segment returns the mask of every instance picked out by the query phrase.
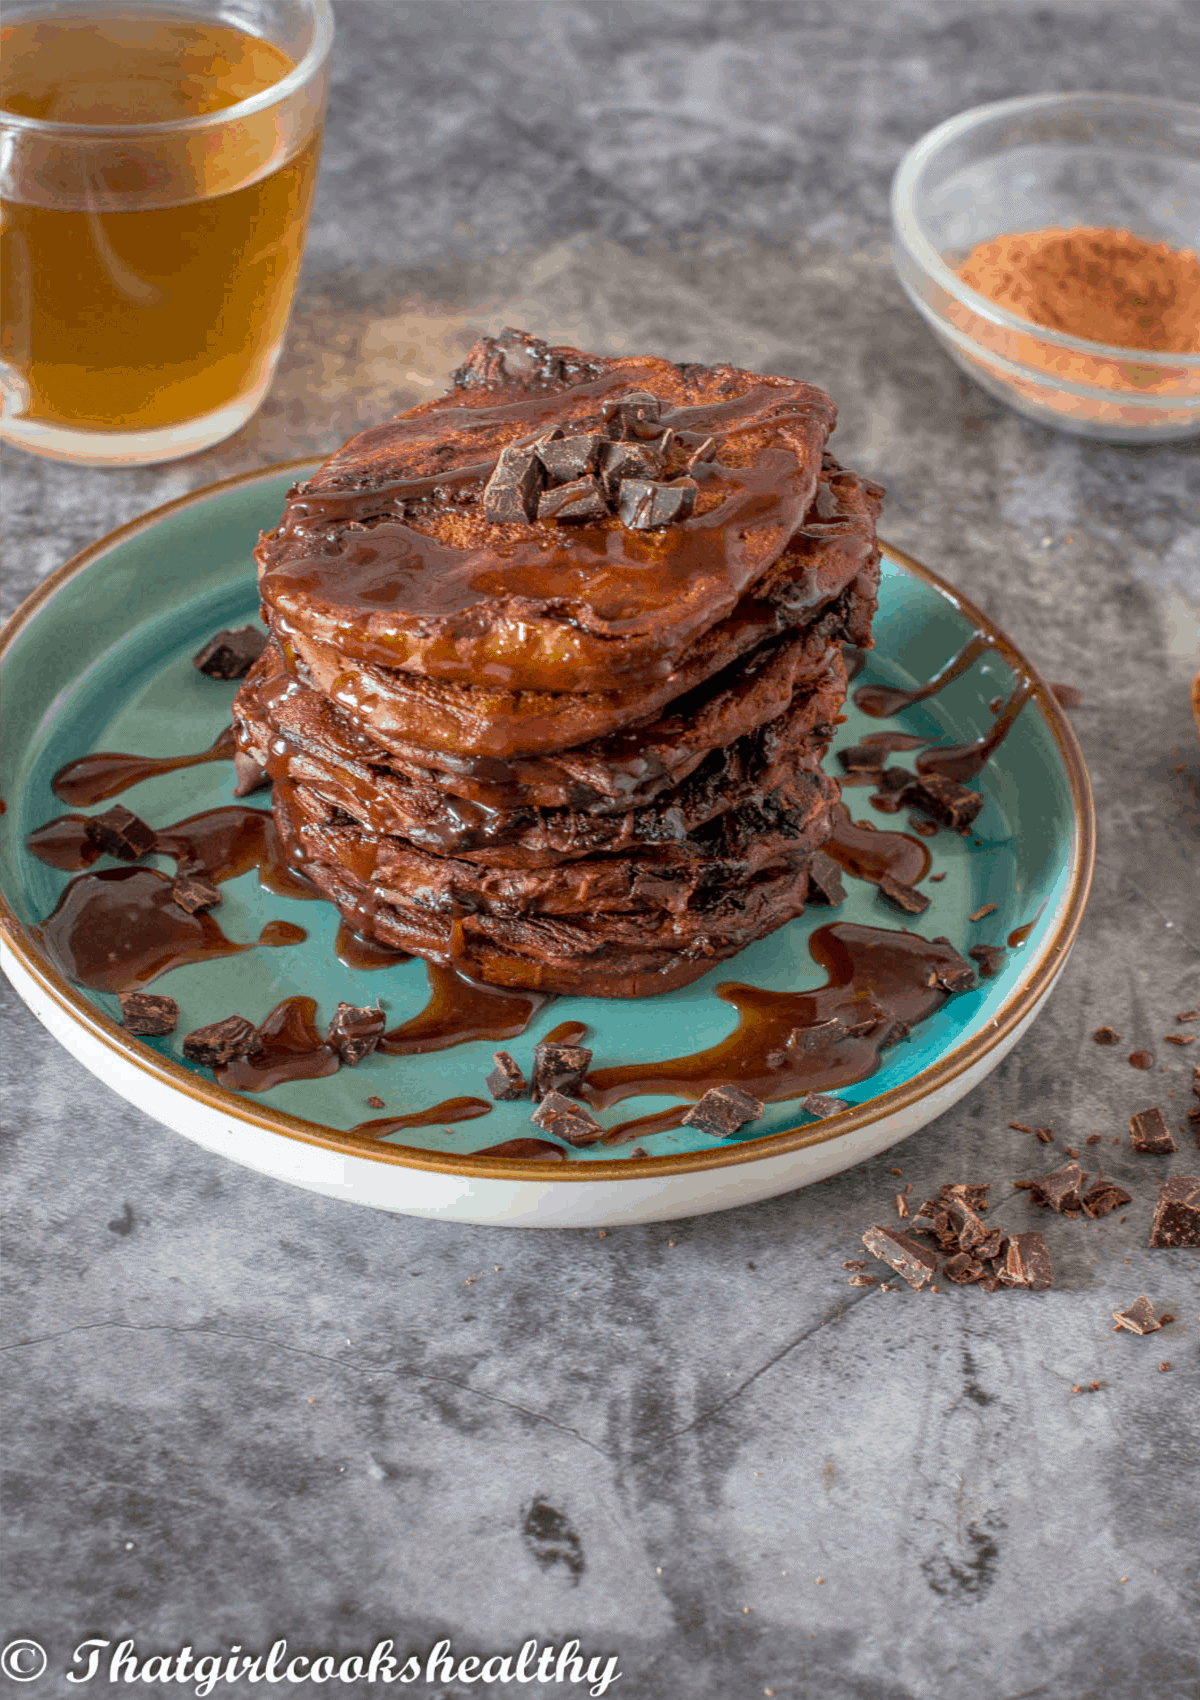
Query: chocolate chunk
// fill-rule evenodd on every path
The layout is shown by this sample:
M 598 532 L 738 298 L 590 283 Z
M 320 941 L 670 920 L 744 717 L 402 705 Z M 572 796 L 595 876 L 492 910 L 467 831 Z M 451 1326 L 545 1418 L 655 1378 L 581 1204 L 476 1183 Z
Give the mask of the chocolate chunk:
M 1053 1271 L 1049 1252 L 1043 1237 L 1034 1231 L 1012 1235 L 1006 1242 L 1004 1263 L 998 1274 L 1003 1284 L 1037 1290 L 1045 1290 L 1053 1284 Z
M 893 907 L 905 913 L 914 915 L 922 913 L 929 907 L 930 899 L 910 885 L 904 884 L 885 873 L 878 882 L 878 889 L 882 897 Z
M 109 810 L 88 820 L 85 830 L 87 838 L 99 846 L 102 851 L 127 862 L 134 862 L 155 849 L 157 842 L 156 834 L 149 825 L 119 803 Z
M 1119 1329 L 1124 1329 L 1141 1336 L 1160 1330 L 1162 1325 L 1155 1317 L 1153 1305 L 1147 1296 L 1142 1294 L 1123 1310 L 1113 1310 L 1112 1314 Z
M 1154 1058 L 1152 1052 L 1140 1049 L 1130 1053 L 1127 1060 L 1132 1067 L 1142 1071 L 1149 1071 L 1154 1066 Z
M 878 783 L 882 792 L 891 794 L 902 800 L 911 789 L 920 783 L 916 775 L 909 770 L 899 766 L 885 768 L 880 775 Z
M 585 1077 L 592 1060 L 592 1050 L 582 1046 L 551 1043 L 544 1041 L 535 1046 L 532 1080 L 532 1097 L 539 1101 L 555 1090 L 570 1097 L 578 1097 Z
M 920 1289 L 937 1274 L 938 1256 L 901 1231 L 878 1225 L 867 1230 L 862 1237 L 862 1243 L 874 1256 L 882 1260 L 905 1279 L 912 1288 Z
M 683 1123 L 719 1138 L 727 1137 L 763 1114 L 764 1105 L 760 1100 L 736 1086 L 729 1084 L 709 1089 L 683 1117 Z
M 249 1052 L 256 1038 L 257 1030 L 253 1024 L 237 1013 L 220 1021 L 193 1030 L 183 1039 L 183 1054 L 190 1060 L 211 1067 L 216 1067 Z
M 910 815 L 907 823 L 910 829 L 920 837 L 929 837 L 937 835 L 941 829 L 936 821 L 926 818 L 920 818 Z
M 1096 1029 L 1093 1034 L 1094 1041 L 1099 1044 L 1109 1046 L 1115 1046 L 1121 1042 L 1121 1035 L 1110 1026 L 1103 1026 Z
M 792 1029 L 786 1041 L 786 1048 L 792 1055 L 809 1057 L 830 1052 L 841 1042 L 850 1036 L 850 1029 L 839 1019 L 833 1018 L 828 1020 Z
M 201 874 L 181 871 L 174 880 L 171 893 L 172 901 L 187 913 L 192 914 L 217 906 L 222 900 L 221 892 L 215 884 Z
M 1019 1189 L 1030 1191 L 1036 1202 L 1060 1214 L 1080 1213 L 1083 1208 L 1081 1192 L 1083 1184 L 1087 1177 L 1076 1162 L 1072 1161 L 1059 1170 L 1046 1173 L 1025 1181 L 1015 1181 L 1014 1185 Z
M 119 994 L 122 1024 L 126 1031 L 136 1036 L 164 1036 L 176 1030 L 179 1012 L 177 1003 L 171 997 L 135 992 Z
M 1048 1127 L 1038 1127 L 1034 1129 L 1035 1137 L 1042 1143 L 1052 1143 L 1054 1139 L 1054 1135 L 1052 1129 Z
M 881 747 L 860 744 L 837 751 L 837 759 L 846 772 L 877 774 L 883 767 L 887 754 Z
M 1130 1116 L 1131 1143 L 1135 1152 L 1146 1154 L 1171 1154 L 1178 1149 L 1162 1111 L 1156 1106 Z
M 640 478 L 626 478 L 620 481 L 617 508 L 621 521 L 629 529 L 650 530 L 685 521 L 694 510 L 697 487 L 693 481 L 685 480 L 664 484 Z
M 503 450 L 483 492 L 484 518 L 493 523 L 531 522 L 538 513 L 539 497 L 545 483 L 545 473 L 538 455 L 533 448 L 512 446 Z
M 1098 1219 L 1131 1202 L 1131 1195 L 1110 1180 L 1100 1179 L 1092 1185 L 1082 1197 L 1082 1204 L 1085 1215 L 1093 1219 Z
M 1161 1184 L 1152 1222 L 1149 1244 L 1153 1248 L 1200 1247 L 1200 1177 L 1176 1175 Z
M 983 800 L 980 794 L 952 780 L 933 774 L 912 776 L 912 783 L 904 789 L 905 801 L 956 831 L 965 833 L 982 808 Z M 884 773 L 884 789 L 890 789 L 887 783 Z
M 604 1130 L 586 1106 L 568 1098 L 558 1091 L 552 1091 L 547 1094 L 531 1118 L 532 1124 L 577 1147 L 591 1146 L 603 1138 Z
M 810 1092 L 801 1099 L 800 1106 L 806 1113 L 819 1119 L 823 1119 L 839 1114 L 850 1107 L 849 1102 L 836 1097 L 816 1092 Z
M 650 439 L 661 435 L 660 417 L 661 405 L 657 397 L 647 392 L 629 392 L 626 396 L 604 402 L 601 414 L 614 437 Z
M 606 444 L 600 456 L 600 476 L 609 493 L 614 495 L 621 481 L 628 478 L 657 479 L 662 471 L 662 460 L 656 447 L 635 443 L 616 442 Z
M 356 1006 L 340 1001 L 327 1031 L 327 1043 L 337 1051 L 343 1063 L 354 1067 L 375 1050 L 386 1024 L 384 1012 L 380 1007 Z
M 270 785 L 271 781 L 266 768 L 245 752 L 239 749 L 233 755 L 236 782 L 233 791 L 234 797 L 243 797 Z
M 385 1106 L 385 1101 L 380 1097 L 376 1095 L 370 1095 L 367 1100 L 368 1106 L 377 1109 L 383 1109 Z
M 948 1258 L 942 1267 L 942 1274 L 949 1280 L 958 1284 L 969 1284 L 978 1280 L 985 1273 L 983 1264 L 966 1252 L 960 1252 Z
M 597 471 L 602 448 L 606 446 L 606 440 L 598 434 L 591 433 L 547 441 L 537 445 L 538 458 L 550 479 L 556 484 L 569 484 Z
M 244 679 L 266 646 L 267 636 L 261 629 L 251 626 L 217 632 L 193 658 L 193 665 L 206 676 L 222 680 Z
M 1196 1041 L 1196 1034 L 1186 1034 L 1170 1033 L 1163 1036 L 1165 1041 L 1181 1047 L 1190 1045 Z
M 954 994 L 973 989 L 977 983 L 974 971 L 960 959 L 957 963 L 947 965 L 939 964 L 933 969 L 931 982 L 950 994 Z
M 979 964 L 979 971 L 982 978 L 994 978 L 1000 971 L 1007 953 L 1005 947 L 992 945 L 981 944 L 971 947 L 968 951 L 968 956 Z
M 537 513 L 538 522 L 553 520 L 557 523 L 588 522 L 605 518 L 609 511 L 603 488 L 595 476 L 586 476 L 573 482 L 546 490 L 539 499 Z
M 528 1091 L 528 1084 L 519 1066 L 508 1051 L 497 1051 L 493 1058 L 495 1066 L 486 1078 L 486 1084 L 492 1097 L 498 1101 L 513 1101 L 525 1097 Z
M 941 1186 L 939 1196 L 948 1209 L 960 1205 L 977 1212 L 987 1211 L 988 1205 L 988 1195 L 991 1183 L 953 1183 Z
M 809 901 L 827 906 L 837 906 L 845 901 L 846 893 L 838 864 L 824 852 L 814 851 L 809 860 L 809 889 L 807 894 Z

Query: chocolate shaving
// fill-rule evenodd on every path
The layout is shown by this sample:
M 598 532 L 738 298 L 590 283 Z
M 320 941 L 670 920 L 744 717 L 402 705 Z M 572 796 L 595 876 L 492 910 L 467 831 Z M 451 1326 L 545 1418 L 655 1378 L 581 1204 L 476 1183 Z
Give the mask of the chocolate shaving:
M 238 1013 L 219 1021 L 203 1026 L 187 1034 L 183 1041 L 183 1054 L 190 1060 L 209 1067 L 216 1067 L 248 1053 L 256 1040 L 257 1028 Z
M 838 864 L 824 852 L 814 851 L 809 860 L 809 889 L 807 895 L 810 902 L 828 906 L 837 906 L 845 901 L 846 893 Z
M 85 830 L 87 838 L 99 846 L 102 851 L 123 861 L 134 862 L 156 849 L 157 835 L 149 825 L 119 803 L 106 812 L 89 818 Z
M 208 677 L 220 680 L 233 680 L 245 678 L 266 647 L 267 636 L 261 629 L 251 626 L 217 632 L 193 658 L 193 666 Z
M 498 1051 L 493 1055 L 494 1069 L 486 1076 L 486 1085 L 492 1097 L 498 1101 L 514 1101 L 525 1097 L 528 1091 L 528 1084 L 519 1066 L 508 1051 Z
M 327 1031 L 327 1043 L 337 1051 L 343 1063 L 354 1067 L 375 1050 L 386 1024 L 383 1009 L 376 1007 L 355 1006 L 340 1001 Z
M 764 1107 L 762 1101 L 736 1086 L 728 1084 L 710 1089 L 682 1116 L 683 1123 L 719 1138 L 727 1137 L 762 1115 Z
M 886 1263 L 899 1274 L 915 1289 L 920 1289 L 936 1275 L 938 1266 L 937 1255 L 903 1232 L 877 1224 L 862 1235 L 862 1242 L 868 1251 Z
M 1157 1331 L 1163 1326 L 1155 1317 L 1153 1305 L 1147 1296 L 1142 1294 L 1123 1310 L 1118 1309 L 1111 1311 L 1118 1328 L 1127 1330 L 1141 1336 Z
M 132 1035 L 146 1037 L 160 1037 L 174 1032 L 177 1026 L 179 1011 L 177 1002 L 170 997 L 137 992 L 119 993 L 122 1026 Z
M 1161 1184 L 1152 1222 L 1149 1243 L 1152 1248 L 1200 1247 L 1200 1177 L 1176 1175 Z
M 1171 1154 L 1178 1149 L 1162 1111 L 1156 1106 L 1130 1116 L 1131 1143 L 1134 1151 L 1141 1154 Z
M 535 1046 L 532 1079 L 532 1097 L 539 1101 L 555 1090 L 569 1097 L 578 1097 L 593 1055 L 591 1050 L 583 1046 L 558 1044 L 544 1041 Z
M 220 891 L 214 883 L 202 875 L 181 871 L 174 880 L 171 893 L 172 901 L 187 913 L 192 914 L 217 906 L 223 900 Z
M 532 1124 L 578 1148 L 598 1143 L 605 1131 L 586 1106 L 568 1098 L 558 1091 L 552 1091 L 547 1094 L 531 1117 Z
M 923 913 L 929 906 L 930 899 L 910 885 L 904 884 L 885 873 L 878 882 L 878 888 L 881 896 L 893 907 L 907 914 L 915 915 Z

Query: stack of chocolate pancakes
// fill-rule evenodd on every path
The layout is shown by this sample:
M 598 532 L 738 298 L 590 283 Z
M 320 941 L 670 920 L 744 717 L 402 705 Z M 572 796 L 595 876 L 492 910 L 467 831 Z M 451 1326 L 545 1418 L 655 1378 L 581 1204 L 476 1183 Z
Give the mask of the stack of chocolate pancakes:
M 289 496 L 281 523 L 255 551 L 271 641 L 237 696 L 235 723 L 242 759 L 266 771 L 285 851 L 362 937 L 450 965 L 489 984 L 606 996 L 641 996 L 678 987 L 802 912 L 838 791 L 821 766 L 846 693 L 842 645 L 868 646 L 879 572 L 874 523 L 883 492 L 823 452 L 836 412 L 824 391 L 790 379 L 644 357 L 602 358 L 510 331 L 476 345 L 445 396 L 357 436 Z

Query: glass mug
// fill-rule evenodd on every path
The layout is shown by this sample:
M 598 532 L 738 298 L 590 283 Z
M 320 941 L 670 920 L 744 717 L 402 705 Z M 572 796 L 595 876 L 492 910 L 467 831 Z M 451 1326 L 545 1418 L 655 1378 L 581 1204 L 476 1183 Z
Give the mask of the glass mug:
M 333 29 L 330 0 L 113 0 L 110 5 L 14 0 L 0 31 L 0 247 L 4 285 L 0 321 L 0 437 L 36 454 L 88 465 L 146 465 L 198 452 L 237 431 L 261 405 L 281 350 L 315 186 Z

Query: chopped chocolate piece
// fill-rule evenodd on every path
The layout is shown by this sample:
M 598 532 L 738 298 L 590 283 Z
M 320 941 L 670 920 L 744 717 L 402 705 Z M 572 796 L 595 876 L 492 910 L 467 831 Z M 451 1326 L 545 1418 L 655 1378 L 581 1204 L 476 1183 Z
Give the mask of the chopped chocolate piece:
M 107 811 L 88 820 L 85 830 L 87 838 L 98 845 L 103 852 L 127 862 L 134 862 L 155 849 L 157 842 L 156 834 L 149 825 L 119 803 Z
M 905 913 L 914 915 L 922 913 L 929 907 L 930 899 L 912 886 L 899 882 L 889 874 L 884 873 L 878 883 L 878 889 L 882 897 L 895 908 Z
M 1195 1020 L 1200 1019 L 1200 1008 L 1195 1008 L 1176 1013 L 1175 1019 L 1177 1023 L 1189 1022 Z
M 1110 1179 L 1100 1179 L 1092 1185 L 1082 1197 L 1082 1205 L 1085 1214 L 1093 1219 L 1098 1219 L 1131 1202 L 1131 1196 Z
M 1181 1034 L 1171 1033 L 1163 1036 L 1165 1041 L 1178 1046 L 1186 1046 L 1196 1042 L 1196 1034 Z
M 943 870 L 938 872 L 929 874 L 928 879 L 930 883 L 938 883 L 944 880 L 947 876 Z
M 589 1146 L 598 1142 L 603 1136 L 604 1130 L 586 1106 L 554 1090 L 546 1095 L 531 1118 L 532 1124 L 578 1147 Z
M 980 944 L 972 947 L 968 950 L 968 956 L 978 963 L 980 973 L 983 978 L 994 978 L 1001 970 L 1006 953 L 1005 947 L 992 945 Z
M 1153 1304 L 1144 1293 L 1123 1310 L 1113 1310 L 1112 1314 L 1119 1328 L 1127 1330 L 1141 1336 L 1157 1331 L 1161 1328 L 1161 1323 L 1155 1318 Z
M 532 1077 L 532 1097 L 539 1101 L 555 1090 L 569 1097 L 578 1097 L 582 1084 L 592 1060 L 593 1051 L 583 1046 L 558 1044 L 543 1041 L 535 1047 Z
M 1171 1154 L 1178 1149 L 1162 1111 L 1156 1106 L 1130 1116 L 1131 1143 L 1135 1152 L 1147 1154 Z
M 866 1264 L 865 1260 L 845 1260 L 842 1265 L 843 1269 L 848 1270 L 861 1270 L 866 1268 Z
M 760 1100 L 735 1085 L 724 1085 L 707 1090 L 700 1099 L 682 1118 L 685 1125 L 693 1126 L 718 1138 L 727 1137 L 763 1114 L 764 1105 Z
M 886 814 L 898 814 L 903 806 L 903 798 L 880 791 L 872 794 L 869 800 L 872 806 L 877 810 Z M 940 879 L 946 877 L 943 875 L 933 875 L 931 879 Z
M 850 1108 L 848 1101 L 817 1092 L 810 1092 L 801 1099 L 800 1106 L 805 1112 L 819 1119 L 824 1119 L 838 1114 Z
M 1076 1162 L 1070 1162 L 1061 1169 L 1043 1174 L 1029 1180 L 1013 1182 L 1018 1189 L 1031 1191 L 1036 1202 L 1060 1214 L 1082 1212 L 1081 1188 L 1087 1177 Z
M 119 994 L 122 1024 L 126 1031 L 136 1036 L 164 1036 L 176 1030 L 179 1012 L 177 1003 L 171 997 L 135 992 Z
M 920 783 L 916 775 L 908 769 L 897 766 L 886 768 L 881 774 L 879 780 L 880 789 L 885 793 L 891 793 L 903 799 L 909 790 Z
M 1176 1175 L 1161 1184 L 1153 1218 L 1149 1243 L 1152 1248 L 1200 1247 L 1200 1177 Z
M 971 922 L 975 922 L 996 911 L 999 907 L 997 903 L 993 902 L 988 902 L 981 906 L 967 917 Z
M 911 1287 L 920 1289 L 937 1274 L 938 1256 L 905 1233 L 877 1224 L 862 1235 L 862 1241 L 867 1250 L 886 1263 L 906 1280 Z
M 960 961 L 952 965 L 938 965 L 932 972 L 929 984 L 935 984 L 948 993 L 953 994 L 975 988 L 976 978 L 974 971 L 964 962 Z
M 594 521 L 606 517 L 609 511 L 603 488 L 596 477 L 588 475 L 573 482 L 546 490 L 540 497 L 537 508 L 538 522 L 553 520 L 558 523 Z
M 895 1194 L 895 1203 L 898 1216 L 903 1219 L 908 1219 L 911 1214 L 910 1207 L 906 1196 L 902 1193 Z
M 1040 1143 L 1051 1143 L 1054 1139 L 1054 1135 L 1052 1129 L 1048 1127 L 1038 1127 L 1033 1130 Z
M 860 744 L 837 751 L 838 760 L 846 772 L 862 772 L 874 774 L 882 770 L 887 754 L 881 747 Z
M 856 1273 L 848 1276 L 848 1284 L 857 1287 L 868 1287 L 877 1283 L 877 1277 L 870 1274 Z
M 1083 694 L 1078 688 L 1067 683 L 1050 683 L 1050 692 L 1062 708 L 1071 709 L 1080 706 L 1084 699 Z
M 960 1252 L 948 1258 L 942 1267 L 942 1274 L 948 1279 L 958 1284 L 967 1284 L 977 1281 L 984 1272 L 983 1265 L 970 1256 L 967 1252 Z
M 498 1050 L 493 1057 L 495 1067 L 486 1078 L 486 1084 L 492 1097 L 499 1101 L 513 1101 L 525 1097 L 528 1091 L 528 1085 L 522 1072 L 510 1053 Z
M 545 483 L 545 473 L 536 451 L 531 448 L 508 447 L 501 452 L 496 467 L 484 489 L 483 506 L 485 518 L 493 523 L 531 522 L 538 514 L 539 497 Z
M 176 877 L 172 885 L 171 897 L 173 902 L 188 913 L 193 914 L 216 906 L 222 902 L 221 892 L 213 882 L 200 874 L 181 871 Z
M 1064 1146 L 1064 1154 L 1068 1157 L 1074 1159 L 1078 1159 L 1079 1153 L 1076 1149 L 1069 1146 Z
M 377 1109 L 382 1109 L 386 1106 L 383 1098 L 376 1095 L 370 1095 L 367 1100 L 368 1106 Z
M 1005 1284 L 1043 1291 L 1052 1285 L 1053 1275 L 1051 1259 L 1043 1237 L 1035 1232 L 1013 1234 L 1008 1240 L 1005 1249 L 1005 1261 L 999 1276 Z
M 1102 1026 L 1094 1031 L 1093 1036 L 1094 1041 L 1101 1045 L 1112 1046 L 1119 1044 L 1122 1036 L 1110 1026 Z
M 600 476 L 608 492 L 614 496 L 621 481 L 628 478 L 657 479 L 662 471 L 662 461 L 657 447 L 639 443 L 609 442 L 602 450 L 599 463 Z
M 934 774 L 912 776 L 912 784 L 904 789 L 905 801 L 960 833 L 965 833 L 982 808 L 983 800 L 980 794 L 956 782 Z M 883 788 L 890 789 L 887 785 L 885 771 Z
M 647 1152 L 642 1146 L 633 1146 L 628 1154 L 629 1158 L 634 1159 L 643 1159 L 649 1157 Z
M 537 445 L 537 455 L 550 479 L 559 484 L 568 484 L 596 472 L 605 439 L 596 432 L 572 437 L 564 437 Z
M 614 436 L 649 439 L 659 436 L 662 432 L 659 423 L 661 408 L 660 399 L 647 392 L 630 392 L 626 396 L 604 402 L 601 414 Z
M 217 632 L 193 658 L 193 665 L 206 676 L 221 680 L 244 679 L 266 647 L 267 636 L 261 629 L 251 626 Z
M 1085 1142 L 1089 1146 L 1101 1143 L 1101 1135 L 1094 1132 L 1086 1137 Z
M 838 864 L 824 852 L 814 851 L 809 860 L 809 884 L 808 901 L 827 906 L 836 906 L 845 901 L 846 893 Z
M 1132 1067 L 1146 1072 L 1153 1067 L 1154 1060 L 1153 1054 L 1145 1050 L 1137 1050 L 1130 1054 L 1127 1060 Z
M 1027 1134 L 1033 1132 L 1033 1128 L 1029 1125 L 1020 1123 L 1013 1121 L 1009 1121 L 1008 1126 L 1013 1129 Z
M 236 782 L 233 791 L 234 797 L 244 797 L 271 784 L 271 780 L 266 768 L 245 752 L 239 749 L 233 755 Z
M 988 1195 L 991 1183 L 954 1183 L 940 1187 L 940 1197 L 948 1208 L 960 1204 L 971 1210 L 981 1212 L 986 1211 L 988 1207 Z
M 374 1051 L 386 1025 L 385 1015 L 381 1008 L 356 1006 L 340 1001 L 327 1031 L 327 1043 L 338 1051 L 343 1063 L 353 1067 Z
M 839 1043 L 850 1036 L 850 1029 L 840 1020 L 835 1017 L 822 1022 L 792 1029 L 786 1041 L 786 1049 L 793 1054 L 807 1056 L 830 1051 Z
M 681 480 L 667 485 L 640 478 L 625 478 L 620 482 L 617 509 L 621 521 L 628 529 L 645 530 L 655 529 L 686 520 L 693 512 L 697 491 L 697 485 L 691 480 Z
M 235 1014 L 220 1021 L 203 1026 L 187 1034 L 183 1041 L 183 1054 L 190 1060 L 211 1067 L 219 1066 L 239 1056 L 246 1055 L 255 1041 L 257 1030 L 254 1025 L 239 1014 Z

